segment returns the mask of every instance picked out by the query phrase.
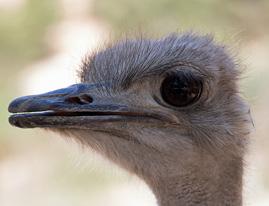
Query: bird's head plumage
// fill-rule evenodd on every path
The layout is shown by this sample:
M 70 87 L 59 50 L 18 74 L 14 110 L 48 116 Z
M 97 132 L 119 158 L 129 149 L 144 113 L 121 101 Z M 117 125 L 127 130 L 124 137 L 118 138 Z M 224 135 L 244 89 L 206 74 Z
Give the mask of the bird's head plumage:
M 219 158 L 233 157 L 237 158 L 242 156 L 247 139 L 249 119 L 249 110 L 239 93 L 238 82 L 240 71 L 234 60 L 224 46 L 214 43 L 210 36 L 201 36 L 188 33 L 186 34 L 173 34 L 163 38 L 157 39 L 138 38 L 119 41 L 86 57 L 83 62 L 80 73 L 81 83 L 62 89 L 39 95 L 21 97 L 13 101 L 9 107 L 9 111 L 14 113 L 10 118 L 10 123 L 18 127 L 26 128 L 41 127 L 64 133 L 99 151 L 111 159 L 129 170 L 150 181 L 165 174 L 172 176 L 190 168 L 200 167 L 200 160 L 209 159 L 217 164 Z M 205 166 L 214 167 L 211 165 L 204 161 Z

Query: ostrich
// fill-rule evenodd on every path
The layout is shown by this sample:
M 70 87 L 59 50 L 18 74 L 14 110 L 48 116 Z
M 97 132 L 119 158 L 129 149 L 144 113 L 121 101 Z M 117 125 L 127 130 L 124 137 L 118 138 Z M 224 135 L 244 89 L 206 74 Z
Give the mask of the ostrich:
M 86 57 L 82 64 L 80 74 L 81 83 L 75 84 L 68 87 L 43 94 L 20 97 L 12 101 L 9 106 L 9 112 L 13 113 L 9 119 L 10 124 L 22 128 L 46 128 L 73 138 L 99 152 L 110 160 L 136 175 L 146 182 L 152 190 L 160 206 L 174 206 L 179 205 L 190 206 L 197 205 L 220 206 L 237 206 L 242 205 L 242 188 L 243 160 L 248 140 L 250 118 L 248 106 L 240 96 L 237 83 L 240 73 L 237 65 L 229 55 L 225 47 L 214 42 L 212 37 L 199 35 L 191 33 L 171 34 L 165 37 L 158 39 L 137 38 L 119 41 Z

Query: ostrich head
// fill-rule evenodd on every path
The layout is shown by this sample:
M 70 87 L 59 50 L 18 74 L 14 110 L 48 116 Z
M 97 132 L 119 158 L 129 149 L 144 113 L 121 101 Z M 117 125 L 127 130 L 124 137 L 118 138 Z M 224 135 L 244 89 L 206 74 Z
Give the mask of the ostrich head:
M 249 109 L 239 95 L 237 81 L 239 76 L 239 72 L 233 60 L 223 46 L 213 43 L 212 38 L 205 36 L 197 36 L 193 34 L 186 34 L 178 35 L 174 34 L 157 40 L 143 39 L 124 40 L 93 54 L 85 59 L 80 72 L 81 82 L 66 88 L 53 91 L 44 94 L 21 97 L 14 100 L 9 106 L 9 111 L 14 113 L 9 120 L 12 125 L 23 128 L 47 128 L 74 138 L 98 151 L 114 162 L 145 180 L 156 195 L 160 204 L 172 205 L 178 203 L 185 205 L 192 205 L 205 203 L 216 205 L 218 201 L 230 205 L 241 205 L 241 192 L 242 160 L 247 139 L 249 116 Z

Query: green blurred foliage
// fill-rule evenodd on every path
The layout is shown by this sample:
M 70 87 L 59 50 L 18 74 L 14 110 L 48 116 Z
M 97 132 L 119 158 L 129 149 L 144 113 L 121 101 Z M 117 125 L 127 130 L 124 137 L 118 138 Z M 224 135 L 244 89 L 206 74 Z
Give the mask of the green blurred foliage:
M 41 1 L 32 0 L 28 0 L 22 8 L 12 12 L 3 9 L 0 13 L 0 53 L 1 71 L 7 71 L 7 67 L 9 69 L 17 68 L 30 61 L 45 55 L 49 51 L 45 44 L 43 39 L 46 32 L 47 27 L 53 23 L 57 18 L 57 13 L 56 8 L 55 1 L 51 0 Z
M 98 17 L 102 18 L 110 24 L 119 32 L 136 30 L 140 27 L 154 34 L 161 34 L 175 31 L 178 29 L 182 30 L 191 28 L 203 32 L 212 32 L 221 34 L 225 33 L 226 29 L 233 30 L 238 30 L 241 32 L 245 32 L 248 37 L 262 34 L 269 29 L 264 27 L 269 21 L 269 17 L 268 13 L 269 9 L 269 0 L 190 0 L 186 1 L 180 0 L 112 0 L 108 1 L 104 0 L 97 0 L 93 11 Z

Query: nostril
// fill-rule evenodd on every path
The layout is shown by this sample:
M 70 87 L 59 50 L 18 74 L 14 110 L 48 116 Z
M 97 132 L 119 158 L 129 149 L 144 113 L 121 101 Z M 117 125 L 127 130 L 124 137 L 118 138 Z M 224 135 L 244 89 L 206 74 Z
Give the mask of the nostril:
M 72 96 L 65 99 L 66 102 L 76 104 L 88 104 L 93 102 L 93 98 L 90 96 L 86 94 L 83 94 L 79 96 Z
M 90 96 L 86 94 L 84 94 L 80 96 L 81 103 L 82 102 L 86 104 L 91 103 L 93 102 L 93 98 Z

